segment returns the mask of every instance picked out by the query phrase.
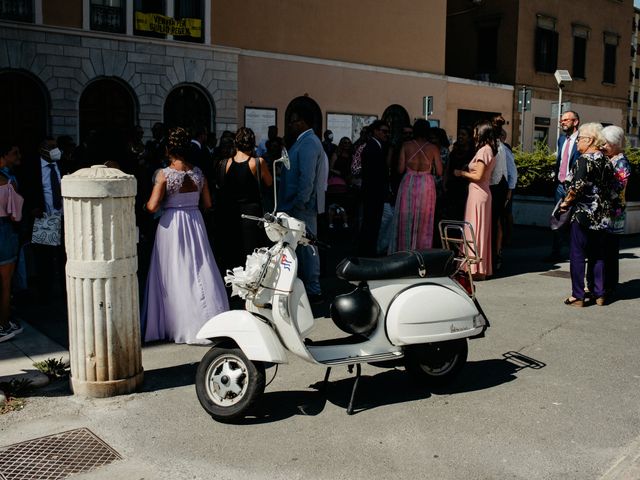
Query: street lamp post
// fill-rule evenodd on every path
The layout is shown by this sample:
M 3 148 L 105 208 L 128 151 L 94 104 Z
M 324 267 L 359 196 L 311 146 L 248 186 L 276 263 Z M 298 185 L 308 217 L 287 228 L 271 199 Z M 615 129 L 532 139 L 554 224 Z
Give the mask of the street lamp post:
M 554 76 L 558 84 L 559 92 L 558 108 L 557 129 L 556 142 L 558 141 L 560 134 L 560 122 L 562 114 L 562 100 L 563 88 L 573 80 L 567 70 L 556 70 Z

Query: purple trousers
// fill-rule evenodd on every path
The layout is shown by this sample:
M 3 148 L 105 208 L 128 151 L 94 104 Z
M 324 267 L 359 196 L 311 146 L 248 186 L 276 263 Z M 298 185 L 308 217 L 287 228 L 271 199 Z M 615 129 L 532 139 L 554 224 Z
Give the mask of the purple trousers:
M 572 286 L 572 296 L 579 299 L 584 299 L 585 276 L 586 262 L 593 266 L 593 294 L 597 297 L 604 296 L 604 271 L 605 243 L 606 235 L 605 231 L 594 231 L 582 226 L 577 221 L 572 221 L 570 228 L 570 267 Z

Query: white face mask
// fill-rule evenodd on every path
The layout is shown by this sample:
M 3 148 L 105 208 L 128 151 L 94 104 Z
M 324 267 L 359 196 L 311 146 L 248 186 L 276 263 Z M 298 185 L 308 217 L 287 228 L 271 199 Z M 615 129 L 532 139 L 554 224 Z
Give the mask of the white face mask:
M 327 137 L 329 141 L 333 141 L 333 135 L 331 134 L 327 136 Z
M 55 162 L 59 161 L 61 158 L 62 153 L 59 148 L 55 148 L 49 151 L 49 155 L 51 160 Z

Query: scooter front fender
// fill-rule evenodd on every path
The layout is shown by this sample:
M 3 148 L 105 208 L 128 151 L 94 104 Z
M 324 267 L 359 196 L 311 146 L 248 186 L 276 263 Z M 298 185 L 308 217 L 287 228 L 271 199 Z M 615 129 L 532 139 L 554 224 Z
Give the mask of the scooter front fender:
M 200 330 L 197 335 L 197 339 L 208 339 L 214 341 L 224 339 L 232 339 L 250 360 L 277 363 L 287 363 L 287 357 L 285 349 L 274 331 L 266 322 L 243 310 L 231 310 L 218 315 L 209 320 Z

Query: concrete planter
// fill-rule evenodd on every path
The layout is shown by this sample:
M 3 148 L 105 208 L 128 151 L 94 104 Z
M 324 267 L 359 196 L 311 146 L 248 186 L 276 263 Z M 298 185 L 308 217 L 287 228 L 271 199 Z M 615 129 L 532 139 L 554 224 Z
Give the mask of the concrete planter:
M 514 195 L 513 210 L 514 224 L 521 225 L 549 227 L 549 218 L 555 204 L 553 197 Z M 640 233 L 640 202 L 637 201 L 627 202 L 627 214 L 625 226 L 625 234 L 631 234 Z

